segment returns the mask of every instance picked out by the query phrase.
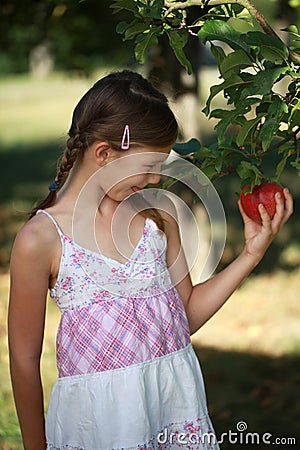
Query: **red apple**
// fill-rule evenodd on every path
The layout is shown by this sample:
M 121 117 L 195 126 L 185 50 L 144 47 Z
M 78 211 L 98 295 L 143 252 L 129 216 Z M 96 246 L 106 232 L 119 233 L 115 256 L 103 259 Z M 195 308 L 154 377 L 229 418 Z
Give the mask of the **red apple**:
M 276 210 L 275 194 L 279 191 L 283 197 L 283 187 L 279 183 L 273 182 L 265 182 L 260 185 L 255 185 L 251 193 L 245 193 L 250 186 L 251 185 L 246 186 L 242 191 L 240 197 L 241 203 L 244 210 L 248 217 L 258 223 L 262 222 L 258 207 L 259 204 L 262 203 L 266 209 L 271 219 L 274 217 Z

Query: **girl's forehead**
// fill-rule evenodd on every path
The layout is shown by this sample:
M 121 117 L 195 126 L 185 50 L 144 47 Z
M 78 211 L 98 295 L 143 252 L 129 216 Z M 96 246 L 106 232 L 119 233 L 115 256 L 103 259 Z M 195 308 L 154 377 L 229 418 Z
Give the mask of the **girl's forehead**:
M 153 148 L 155 147 L 144 148 L 144 147 L 133 149 L 132 153 L 129 154 L 134 155 L 142 162 L 146 162 L 157 163 L 165 161 L 168 157 L 171 149 L 171 145 L 167 147 L 161 147 Z
M 150 153 L 146 153 L 144 156 L 143 154 L 141 158 L 136 160 L 136 163 L 141 166 L 147 166 L 147 167 L 159 165 L 163 164 L 167 159 L 169 155 L 164 153 L 160 154 Z

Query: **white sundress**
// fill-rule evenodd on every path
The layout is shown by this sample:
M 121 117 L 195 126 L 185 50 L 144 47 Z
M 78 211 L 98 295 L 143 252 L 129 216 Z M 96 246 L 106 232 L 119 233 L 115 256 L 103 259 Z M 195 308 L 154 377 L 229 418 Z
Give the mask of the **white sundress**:
M 47 450 L 130 450 L 219 449 L 207 410 L 204 385 L 199 363 L 191 344 L 188 324 L 182 301 L 172 284 L 166 264 L 166 237 L 151 219 L 146 219 L 143 234 L 131 257 L 124 264 L 82 247 L 64 234 L 52 216 L 47 211 L 39 210 L 50 218 L 56 227 L 62 243 L 62 254 L 57 282 L 51 293 L 62 313 L 57 335 L 57 356 L 58 378 L 51 393 L 46 420 Z

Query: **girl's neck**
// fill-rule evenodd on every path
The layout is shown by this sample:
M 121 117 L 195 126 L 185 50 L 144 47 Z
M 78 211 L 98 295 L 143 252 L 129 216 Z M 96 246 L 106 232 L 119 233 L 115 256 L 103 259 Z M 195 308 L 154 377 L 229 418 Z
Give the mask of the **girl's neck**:
M 57 206 L 60 205 L 62 209 L 65 209 L 81 216 L 86 217 L 88 221 L 94 220 L 96 214 L 100 214 L 100 216 L 110 218 L 119 204 L 119 202 L 115 201 L 106 195 L 99 183 L 96 172 L 85 170 L 80 166 L 74 166 L 61 190 L 59 192 L 57 198 Z
M 96 189 L 89 182 L 93 174 L 90 170 L 84 170 L 84 168 L 75 164 L 73 168 L 72 168 L 66 181 L 61 189 L 58 194 L 57 199 L 60 202 L 68 202 L 68 204 L 75 204 L 82 195 L 87 191 L 92 202 L 96 195 L 99 195 L 99 188 L 98 190 L 98 194 Z

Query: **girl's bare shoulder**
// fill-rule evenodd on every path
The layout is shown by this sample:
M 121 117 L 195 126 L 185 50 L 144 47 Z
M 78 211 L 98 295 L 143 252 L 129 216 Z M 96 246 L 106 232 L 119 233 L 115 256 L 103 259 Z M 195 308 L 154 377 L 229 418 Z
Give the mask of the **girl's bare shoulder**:
M 169 238 L 175 233 L 178 234 L 178 218 L 177 209 L 172 199 L 167 196 L 163 196 L 163 199 L 160 204 L 160 209 L 159 211 L 164 221 L 165 229 L 165 233 L 168 239 Z
M 18 252 L 27 257 L 34 256 L 41 253 L 46 252 L 51 255 L 55 246 L 59 243 L 59 237 L 54 225 L 44 213 L 36 215 L 23 225 L 17 234 L 14 245 L 13 252 Z

